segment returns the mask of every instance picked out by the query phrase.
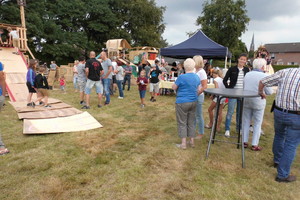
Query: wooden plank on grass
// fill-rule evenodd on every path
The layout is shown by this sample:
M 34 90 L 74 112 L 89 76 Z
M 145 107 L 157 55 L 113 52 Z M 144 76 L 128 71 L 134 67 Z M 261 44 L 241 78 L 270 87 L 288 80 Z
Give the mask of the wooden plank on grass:
M 25 119 L 24 121 L 23 130 L 23 134 L 40 134 L 57 133 L 68 132 L 85 131 L 89 130 L 103 127 L 96 119 L 87 112 L 83 112 L 83 113 L 67 117 L 63 117 L 48 119 L 43 119 L 31 120 Z

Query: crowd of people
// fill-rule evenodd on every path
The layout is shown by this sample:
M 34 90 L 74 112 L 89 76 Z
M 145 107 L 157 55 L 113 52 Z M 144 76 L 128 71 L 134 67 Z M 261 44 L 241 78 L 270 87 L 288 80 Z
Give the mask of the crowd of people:
M 198 55 L 187 59 L 182 63 L 175 62 L 170 66 L 165 62 L 155 61 L 154 66 L 149 63 L 138 65 L 138 77 L 136 81 L 138 88 L 142 108 L 146 106 L 145 99 L 148 84 L 150 95 L 150 101 L 155 102 L 160 89 L 159 84 L 160 80 L 174 80 L 172 88 L 176 93 L 176 100 L 175 105 L 178 133 L 182 143 L 176 145 L 181 149 L 187 149 L 188 146 L 195 147 L 195 140 L 203 137 L 205 128 L 212 128 L 215 108 L 217 103 L 216 97 L 210 97 L 211 101 L 208 111 L 210 121 L 205 126 L 203 114 L 204 92 L 207 87 L 208 78 L 212 77 L 215 88 L 242 89 L 255 92 L 262 97 L 246 98 L 244 102 L 242 121 L 239 121 L 241 105 L 237 99 L 228 99 L 228 107 L 225 122 L 225 136 L 229 138 L 232 134 L 230 130 L 232 118 L 236 107 L 236 134 L 240 131 L 243 135 L 245 148 L 249 147 L 254 151 L 262 151 L 259 141 L 266 103 L 265 96 L 273 93 L 271 86 L 279 86 L 274 103 L 275 135 L 273 146 L 274 160 L 274 167 L 277 167 L 278 174 L 275 180 L 279 182 L 289 182 L 297 180 L 295 176 L 290 175 L 290 168 L 300 142 L 299 126 L 300 108 L 299 102 L 300 90 L 300 68 L 281 70 L 272 75 L 265 73 L 267 63 L 265 59 L 259 57 L 254 60 L 251 71 L 246 65 L 248 59 L 246 54 L 240 54 L 236 66 L 230 67 L 223 78 L 222 70 L 206 65 L 202 57 Z M 91 51 L 87 60 L 82 56 L 74 63 L 73 72 L 73 79 L 74 89 L 79 91 L 79 102 L 83 109 L 91 109 L 90 98 L 92 88 L 95 87 L 98 100 L 97 108 L 103 107 L 102 98 L 105 98 L 104 105 L 109 105 L 111 96 L 118 89 L 118 99 L 123 99 L 126 86 L 128 92 L 131 88 L 131 81 L 133 70 L 131 63 L 127 60 L 125 68 L 117 64 L 116 57 L 109 59 L 107 53 L 104 49 L 97 57 L 95 52 Z M 29 64 L 26 80 L 29 93 L 27 100 L 27 106 L 34 107 L 37 103 L 47 108 L 52 106 L 48 104 L 49 88 L 47 80 L 44 74 L 46 69 L 43 65 L 39 67 L 38 73 L 36 73 L 37 63 L 34 59 Z M 2 65 L 0 62 L 0 90 L 0 110 L 4 101 L 2 97 L 5 90 Z M 221 132 L 222 112 L 225 102 L 224 98 L 220 103 L 221 107 L 217 124 L 217 131 Z M 61 90 L 65 92 L 66 79 L 62 75 L 59 80 Z M 0 138 L 0 155 L 10 152 L 5 147 Z M 251 146 L 248 142 L 251 125 L 253 129 Z M 50 66 L 50 70 L 56 70 L 57 66 L 53 61 Z M 37 100 L 32 100 L 33 93 L 37 93 Z
M 211 75 L 214 77 L 214 83 L 217 88 L 222 88 L 243 89 L 257 93 L 261 97 L 249 98 L 245 99 L 243 110 L 242 122 L 239 122 L 239 110 L 242 107 L 236 99 L 228 99 L 228 107 L 225 124 L 225 136 L 230 138 L 230 127 L 232 116 L 237 103 L 236 132 L 239 133 L 240 128 L 244 138 L 244 147 L 248 149 L 249 130 L 252 121 L 253 124 L 253 133 L 251 146 L 251 150 L 256 151 L 261 151 L 262 147 L 258 145 L 260 136 L 266 102 L 265 97 L 273 92 L 271 86 L 278 86 L 278 88 L 273 106 L 274 112 L 274 119 L 275 135 L 273 145 L 274 165 L 277 169 L 277 175 L 275 179 L 278 182 L 291 182 L 296 180 L 296 177 L 290 174 L 291 165 L 295 157 L 297 148 L 300 142 L 300 68 L 292 68 L 281 70 L 271 75 L 265 74 L 266 60 L 263 58 L 257 57 L 253 62 L 252 70 L 245 66 L 247 61 L 247 54 L 240 54 L 237 65 L 228 69 L 223 80 L 222 80 L 220 71 L 217 69 L 213 70 Z M 200 97 L 206 84 L 200 83 L 206 78 L 201 75 L 197 69 L 198 62 L 203 60 L 201 56 L 194 56 L 194 59 L 189 58 L 184 61 L 185 74 L 179 76 L 172 87 L 176 92 L 176 114 L 178 130 L 178 134 L 181 139 L 181 143 L 175 145 L 181 149 L 186 149 L 188 145 L 195 147 L 194 140 L 196 137 L 196 123 L 203 127 L 203 123 L 197 119 L 202 117 L 197 112 L 202 112 L 202 100 Z M 215 98 L 208 109 L 210 121 L 205 127 L 211 129 L 213 116 L 212 110 L 216 107 L 216 99 Z M 217 131 L 220 131 L 221 117 L 218 121 Z M 201 127 L 199 127 L 199 132 L 201 135 Z M 221 100 L 220 104 L 225 104 Z M 223 116 L 220 112 L 219 117 Z

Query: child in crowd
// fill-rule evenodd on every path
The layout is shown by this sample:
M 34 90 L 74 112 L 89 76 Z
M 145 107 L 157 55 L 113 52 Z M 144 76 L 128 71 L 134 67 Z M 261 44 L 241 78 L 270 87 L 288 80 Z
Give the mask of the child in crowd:
M 214 79 L 214 84 L 216 89 L 217 88 L 224 89 L 225 87 L 223 83 L 222 73 L 220 69 L 215 69 L 212 71 L 212 75 Z M 212 127 L 213 123 L 213 110 L 215 109 L 217 102 L 217 98 L 212 96 L 211 95 L 212 101 L 210 106 L 208 109 L 209 117 L 210 121 L 209 124 L 205 125 L 205 129 L 206 128 L 210 129 Z M 220 131 L 220 125 L 222 121 L 222 111 L 224 103 L 226 99 L 227 98 L 223 98 L 220 103 L 221 105 L 219 108 L 219 114 L 217 126 L 217 131 Z
M 43 98 L 44 106 L 45 108 L 50 107 L 52 106 L 48 105 L 48 98 L 49 96 L 48 91 L 49 87 L 48 84 L 47 79 L 44 75 L 45 69 L 46 68 L 41 66 L 40 68 L 39 66 L 39 74 L 36 76 L 35 81 L 35 85 L 39 94 L 39 96 L 36 101 L 37 102 L 42 100 Z
M 123 73 L 124 75 L 124 70 L 122 66 L 117 66 L 117 67 L 115 71 L 116 76 L 116 80 L 119 92 L 119 96 L 118 99 L 122 99 L 124 98 L 123 87 L 122 89 L 122 84 L 124 80 Z
M 64 75 L 62 75 L 59 81 L 60 83 L 60 88 L 62 92 L 65 92 L 65 87 L 66 83 Z
M 146 75 L 145 71 L 143 69 L 140 73 L 140 77 L 138 77 L 137 82 L 141 101 L 141 107 L 144 108 L 145 106 L 145 97 L 148 81 L 148 80 L 145 75 Z
M 35 107 L 35 104 L 36 103 L 32 102 L 32 96 L 35 92 L 36 93 L 34 81 L 35 81 L 36 73 L 36 64 L 37 64 L 35 60 L 30 60 L 28 69 L 26 77 L 26 83 L 29 93 L 27 99 L 27 106 L 30 106 Z

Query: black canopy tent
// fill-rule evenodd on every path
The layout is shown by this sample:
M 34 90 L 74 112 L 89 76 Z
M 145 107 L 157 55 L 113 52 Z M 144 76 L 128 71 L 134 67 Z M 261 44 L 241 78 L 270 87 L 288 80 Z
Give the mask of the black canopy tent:
M 227 62 L 227 58 L 231 58 L 231 54 L 228 49 L 228 48 L 221 45 L 215 42 L 208 37 L 200 30 L 197 32 L 191 37 L 183 42 L 168 48 L 161 48 L 160 51 L 160 55 L 162 56 L 181 59 L 190 58 L 196 55 L 200 55 L 204 58 L 225 58 L 225 67 Z

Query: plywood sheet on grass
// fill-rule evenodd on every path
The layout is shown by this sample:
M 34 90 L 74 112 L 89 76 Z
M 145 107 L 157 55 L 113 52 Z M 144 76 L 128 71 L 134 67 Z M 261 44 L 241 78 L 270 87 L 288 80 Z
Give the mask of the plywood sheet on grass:
M 14 108 L 16 111 L 21 109 L 27 107 L 26 104 L 28 103 L 25 101 L 21 101 L 19 102 L 9 102 Z M 49 98 L 48 101 L 49 104 L 53 104 L 60 103 L 63 101 L 57 99 L 51 98 Z M 36 99 L 36 96 L 35 96 L 31 99 Z
M 38 134 L 57 133 L 68 132 L 85 131 L 89 130 L 103 127 L 98 121 L 87 112 L 83 112 L 83 113 L 67 117 L 63 117 L 50 119 L 42 119 L 32 120 L 24 119 L 23 134 Z
M 18 113 L 29 112 L 43 111 L 54 110 L 66 108 L 70 108 L 72 107 L 68 104 L 61 102 L 62 103 L 50 104 L 52 106 L 50 107 L 45 108 L 44 106 L 35 106 L 35 108 L 31 107 L 27 107 L 25 102 L 25 107 L 19 108 L 16 109 L 16 110 Z
M 74 115 L 82 113 L 83 112 L 75 108 L 62 108 L 64 109 L 51 110 L 47 110 L 31 112 L 26 112 L 18 113 L 19 120 L 20 119 L 44 119 L 60 117 L 65 117 Z

